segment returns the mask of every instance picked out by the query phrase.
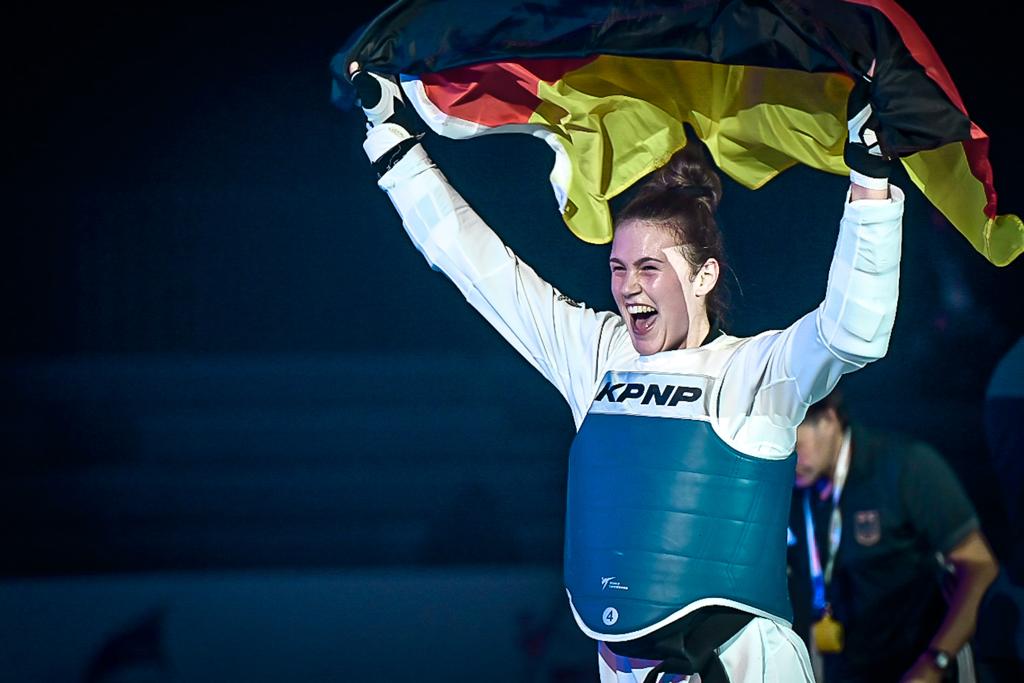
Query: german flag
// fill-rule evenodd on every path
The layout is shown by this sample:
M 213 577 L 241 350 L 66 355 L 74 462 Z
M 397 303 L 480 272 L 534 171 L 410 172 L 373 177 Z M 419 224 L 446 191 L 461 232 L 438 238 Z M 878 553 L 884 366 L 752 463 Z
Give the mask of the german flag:
M 1008 265 L 1024 248 L 1024 226 L 1018 216 L 998 215 L 986 133 L 971 121 L 956 88 L 930 42 L 910 16 L 892 0 L 530 0 L 401 0 L 382 13 L 332 64 L 337 103 L 347 98 L 347 64 L 356 60 L 365 70 L 401 76 L 403 89 L 425 122 L 439 134 L 458 139 L 499 132 L 523 132 L 545 139 L 557 155 L 551 179 L 566 225 L 583 240 L 600 244 L 612 238 L 608 201 L 667 160 L 685 144 L 684 123 L 691 126 L 725 174 L 754 190 L 797 162 L 835 174 L 848 174 L 843 156 L 849 95 L 857 78 L 868 81 L 882 149 L 900 157 L 912 181 L 981 254 L 996 265 Z

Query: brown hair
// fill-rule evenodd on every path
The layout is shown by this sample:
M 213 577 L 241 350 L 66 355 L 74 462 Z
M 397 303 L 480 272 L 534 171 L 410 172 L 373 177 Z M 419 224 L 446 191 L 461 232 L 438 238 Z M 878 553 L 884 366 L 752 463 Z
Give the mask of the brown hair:
M 616 227 L 627 221 L 641 221 L 653 223 L 666 230 L 683 249 L 683 254 L 694 273 L 710 258 L 715 258 L 720 264 L 719 282 L 706 298 L 707 313 L 713 324 L 722 322 L 728 306 L 728 292 L 724 284 L 725 262 L 722 236 L 714 216 L 722 194 L 721 181 L 707 160 L 699 143 L 691 141 L 671 158 L 668 163 L 649 177 L 634 196 L 619 213 L 615 221 Z
M 817 402 L 808 407 L 804 420 L 805 423 L 814 423 L 821 419 L 829 409 L 833 410 L 835 413 L 841 428 L 845 429 L 849 423 L 849 417 L 842 393 L 838 387 L 833 389 L 831 393 Z

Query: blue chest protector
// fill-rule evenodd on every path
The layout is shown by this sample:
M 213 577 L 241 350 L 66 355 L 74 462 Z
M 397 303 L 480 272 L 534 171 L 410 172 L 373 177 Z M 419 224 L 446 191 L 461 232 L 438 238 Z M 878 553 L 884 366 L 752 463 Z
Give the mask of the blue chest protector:
M 756 458 L 737 452 L 716 435 L 706 419 L 709 378 L 630 374 L 610 377 L 595 400 L 576 437 L 570 452 L 564 574 L 574 613 L 587 635 L 606 640 L 627 640 L 645 635 L 707 604 L 724 604 L 788 622 L 793 620 L 786 579 L 786 530 L 795 469 L 795 453 L 782 461 Z

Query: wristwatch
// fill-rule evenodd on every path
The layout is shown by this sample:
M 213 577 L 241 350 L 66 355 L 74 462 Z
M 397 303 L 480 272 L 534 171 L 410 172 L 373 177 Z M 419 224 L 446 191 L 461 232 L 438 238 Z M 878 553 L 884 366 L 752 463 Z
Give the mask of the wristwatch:
M 933 665 L 939 670 L 944 672 L 950 669 L 954 661 L 954 657 L 949 653 L 943 650 L 935 648 L 928 648 L 927 653 Z

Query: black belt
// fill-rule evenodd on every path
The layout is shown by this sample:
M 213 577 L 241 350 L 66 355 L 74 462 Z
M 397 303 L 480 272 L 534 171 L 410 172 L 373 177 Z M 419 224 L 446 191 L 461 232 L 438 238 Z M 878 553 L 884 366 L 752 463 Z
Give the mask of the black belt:
M 728 607 L 711 606 L 700 609 L 639 639 L 621 642 L 605 642 L 610 650 L 618 656 L 655 660 L 661 661 L 644 679 L 644 683 L 653 683 L 660 673 L 692 674 L 699 673 L 702 683 L 730 683 L 716 650 L 724 643 L 734 636 L 753 619 L 754 615 Z

